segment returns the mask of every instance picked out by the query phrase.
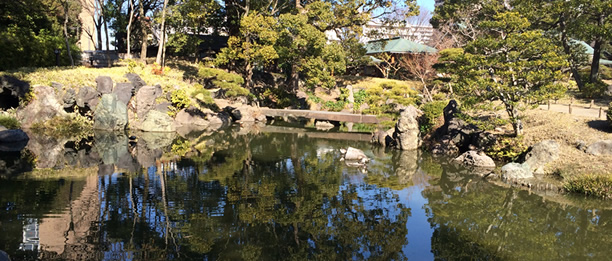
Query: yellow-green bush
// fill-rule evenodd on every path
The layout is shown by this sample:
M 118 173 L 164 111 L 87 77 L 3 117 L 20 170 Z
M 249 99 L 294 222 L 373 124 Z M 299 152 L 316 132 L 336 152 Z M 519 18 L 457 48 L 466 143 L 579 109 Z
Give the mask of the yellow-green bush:
M 412 88 L 405 85 L 401 85 L 394 81 L 389 81 L 387 82 L 382 82 L 375 86 L 369 87 L 365 91 L 365 101 L 371 107 L 366 112 L 378 115 L 386 113 L 393 113 L 393 106 L 386 101 L 392 100 L 392 103 L 403 105 L 415 105 L 419 102 L 418 92 Z
M 422 133 L 428 133 L 432 131 L 437 119 L 443 114 L 444 109 L 449 102 L 445 100 L 437 100 L 432 102 L 426 103 L 421 107 L 423 114 L 420 118 L 420 129 Z
M 250 98 L 254 98 L 250 91 L 242 86 L 244 83 L 244 79 L 239 75 L 234 73 L 230 73 L 220 69 L 213 68 L 209 68 L 201 66 L 198 72 L 198 76 L 205 80 L 210 80 L 213 85 L 221 89 L 226 97 L 232 97 L 245 96 Z
M 8 129 L 19 129 L 20 127 L 20 123 L 14 118 L 10 116 L 0 115 L 0 126 L 3 126 Z
M 495 160 L 500 160 L 505 162 L 516 161 L 520 156 L 526 152 L 528 148 L 523 142 L 521 137 L 500 137 L 497 141 L 495 145 L 486 149 L 485 153 Z
M 588 174 L 571 178 L 566 181 L 563 186 L 565 190 L 569 192 L 580 193 L 591 196 L 608 199 L 612 197 L 612 174 L 602 175 L 598 175 Z

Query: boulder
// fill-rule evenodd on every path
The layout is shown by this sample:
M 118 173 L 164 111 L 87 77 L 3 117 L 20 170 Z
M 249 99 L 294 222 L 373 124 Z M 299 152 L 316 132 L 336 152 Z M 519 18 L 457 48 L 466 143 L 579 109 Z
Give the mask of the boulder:
M 434 136 L 436 140 L 432 147 L 432 153 L 437 154 L 451 155 L 470 150 L 481 150 L 495 144 L 497 138 L 496 135 L 486 132 L 480 132 L 476 126 L 466 123 L 457 116 L 459 112 L 458 104 L 455 100 L 451 100 L 443 110 L 444 120 L 444 124 L 434 132 Z
M 369 161 L 369 159 L 362 150 L 357 149 L 352 147 L 349 147 L 345 150 L 341 149 L 341 153 L 343 153 L 343 159 L 347 161 L 356 161 L 360 162 L 365 163 Z
M 0 131 L 9 130 L 7 128 L 1 125 L 0 126 Z
M 55 92 L 60 93 L 62 92 L 64 87 L 63 84 L 56 82 L 52 81 L 51 83 L 51 87 L 52 87 L 57 91 Z
M 135 96 L 136 104 L 136 112 L 139 117 L 142 117 L 143 115 L 147 115 L 148 112 L 155 107 L 157 97 L 162 95 L 161 89 L 154 86 L 144 86 L 137 91 Z
M 543 174 L 546 172 L 545 167 L 547 164 L 559 158 L 559 154 L 560 146 L 556 141 L 552 140 L 546 140 L 532 146 L 531 150 L 527 154 L 525 158 L 525 163 L 530 167 L 530 171 L 536 174 Z
M 145 116 L 140 126 L 140 130 L 148 132 L 174 132 L 176 129 L 173 123 L 173 119 L 166 113 L 161 112 L 154 110 L 150 110 Z
M 75 106 L 76 104 L 76 91 L 73 89 L 67 89 L 62 98 L 63 104 L 64 109 L 69 109 Z
M 140 76 L 134 73 L 129 73 L 124 76 L 131 82 L 137 92 L 141 87 L 142 87 L 146 85 L 146 83 L 142 80 Z
M 172 104 L 168 102 L 162 102 L 162 103 L 155 105 L 154 110 L 161 111 L 159 112 L 168 113 L 166 112 L 170 111 L 170 106 L 171 108 Z
M 24 131 L 16 129 L 18 130 L 4 130 L 0 131 L 0 151 L 21 151 L 28 144 L 29 138 L 27 134 Z
M 54 89 L 52 87 L 44 86 L 37 86 L 34 90 L 34 99 L 25 107 L 18 110 L 16 115 L 23 128 L 29 128 L 36 123 L 45 122 L 57 116 L 62 116 L 67 113 L 63 110 L 63 105 L 58 100 L 55 95 Z
M 117 83 L 113 91 L 117 96 L 119 101 L 120 101 L 124 104 L 127 105 L 130 100 L 132 97 L 135 91 L 133 84 L 129 83 Z
M 98 76 L 95 80 L 97 84 L 97 91 L 102 94 L 107 94 L 112 92 L 113 88 L 113 83 L 112 79 L 108 76 Z
M 207 128 L 211 123 L 206 119 L 207 115 L 202 111 L 194 106 L 189 106 L 191 107 L 183 109 L 177 113 L 174 120 L 174 124 L 177 128 L 186 127 L 194 127 L 194 129 L 203 129 Z
M 216 114 L 208 115 L 208 119 L 210 123 L 210 127 L 217 129 L 227 126 L 231 124 L 231 118 L 229 114 L 225 112 L 221 112 Z
M 329 130 L 335 127 L 333 124 L 327 121 L 317 121 L 315 124 L 316 129 L 319 130 Z
M 512 163 L 508 163 L 501 168 L 502 176 L 503 179 L 523 179 L 532 178 L 534 174 L 530 171 L 530 167 L 526 164 Z
M 602 140 L 594 143 L 588 146 L 586 150 L 587 153 L 593 155 L 597 156 L 602 155 L 611 155 L 612 153 L 612 140 Z
M 91 110 L 93 110 L 97 105 L 99 101 L 100 94 L 97 90 L 92 87 L 88 86 L 87 86 L 80 88 L 80 89 L 77 95 L 76 102 L 77 106 L 81 108 L 87 108 Z
M 413 106 L 409 106 L 400 112 L 400 118 L 396 124 L 394 136 L 394 140 L 401 150 L 415 150 L 420 146 L 421 142 L 419 135 L 420 135 L 418 120 L 422 112 Z
M 127 109 L 126 105 L 119 101 L 116 94 L 104 94 L 101 99 L 95 110 L 93 119 L 94 121 L 93 128 L 101 130 L 123 130 L 126 128 L 128 121 L 127 113 Z
M 476 151 L 472 150 L 464 153 L 458 157 L 454 159 L 454 161 L 468 167 L 495 168 L 495 163 L 493 159 L 481 152 Z

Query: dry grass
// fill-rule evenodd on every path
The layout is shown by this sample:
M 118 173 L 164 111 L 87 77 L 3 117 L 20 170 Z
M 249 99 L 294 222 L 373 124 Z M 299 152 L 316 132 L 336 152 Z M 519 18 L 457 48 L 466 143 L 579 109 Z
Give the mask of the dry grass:
M 600 120 L 571 115 L 564 113 L 554 112 L 539 110 L 532 110 L 526 112 L 524 141 L 526 145 L 531 146 L 541 141 L 551 139 L 556 141 L 561 145 L 560 158 L 554 162 L 551 171 L 561 174 L 565 178 L 586 173 L 595 174 L 612 174 L 612 156 L 594 156 L 587 154 L 576 148 L 577 141 L 582 140 L 588 145 L 599 140 L 605 140 L 612 139 L 612 130 L 604 120 Z
M 365 89 L 372 86 L 377 86 L 381 83 L 386 82 L 392 82 L 397 84 L 401 86 L 405 86 L 407 88 L 412 88 L 418 91 L 422 90 L 422 84 L 417 81 L 407 81 L 381 78 L 373 77 L 351 76 L 344 76 L 340 78 L 344 85 L 351 84 L 354 88 Z
M 50 86 L 52 82 L 57 82 L 62 84 L 66 88 L 79 88 L 83 86 L 89 86 L 96 87 L 95 79 L 99 76 L 110 76 L 114 83 L 128 82 L 124 75 L 130 72 L 126 64 L 121 64 L 119 66 L 108 68 L 91 68 L 82 66 L 76 67 L 27 68 L 22 68 L 12 71 L 4 72 L 0 72 L 0 75 L 11 75 L 20 79 L 28 82 L 32 85 L 43 85 Z M 168 67 L 163 75 L 157 75 L 153 73 L 152 65 L 146 65 L 142 64 L 134 68 L 134 73 L 138 74 L 148 85 L 153 85 L 160 84 L 164 89 L 175 88 L 189 88 L 191 84 L 184 82 L 184 71 Z

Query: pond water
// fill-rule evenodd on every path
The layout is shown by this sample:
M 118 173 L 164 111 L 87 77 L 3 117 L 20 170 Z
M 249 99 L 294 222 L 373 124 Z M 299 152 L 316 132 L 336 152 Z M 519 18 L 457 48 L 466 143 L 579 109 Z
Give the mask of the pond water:
M 539 194 L 515 188 L 499 186 L 446 164 L 447 160 L 416 152 L 402 152 L 373 147 L 366 140 L 368 135 L 312 132 L 280 128 L 251 131 L 233 129 L 183 138 L 164 134 L 143 134 L 130 143 L 125 135 L 104 133 L 80 142 L 33 137 L 28 147 L 33 153 L 1 154 L 5 167 L 0 180 L 0 248 L 14 260 L 35 259 L 92 260 L 347 260 L 581 260 L 585 259 L 604 260 L 612 257 L 612 212 L 605 202 L 579 197 Z M 367 170 L 346 166 L 338 150 L 349 146 L 361 149 L 372 159 Z M 51 169 L 21 173 L 30 164 Z

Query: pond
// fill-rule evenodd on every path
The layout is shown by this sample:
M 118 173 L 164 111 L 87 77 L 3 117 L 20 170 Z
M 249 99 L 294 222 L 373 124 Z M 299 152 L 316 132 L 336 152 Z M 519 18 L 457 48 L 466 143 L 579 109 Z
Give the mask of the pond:
M 5 168 L 0 180 L 0 248 L 14 260 L 41 259 L 86 260 L 329 260 L 559 260 L 608 259 L 612 254 L 612 211 L 605 202 L 581 197 L 533 192 L 495 184 L 447 164 L 448 160 L 433 157 L 421 152 L 403 152 L 373 147 L 366 141 L 369 135 L 315 132 L 300 129 L 267 127 L 257 130 L 232 129 L 182 137 L 166 134 L 140 134 L 137 140 L 130 140 L 123 134 L 97 133 L 94 138 L 74 142 L 33 136 L 28 146 L 33 152 L 0 155 Z M 366 170 L 347 166 L 338 151 L 349 146 L 361 149 L 372 159 Z M 29 163 L 46 169 L 23 172 Z

